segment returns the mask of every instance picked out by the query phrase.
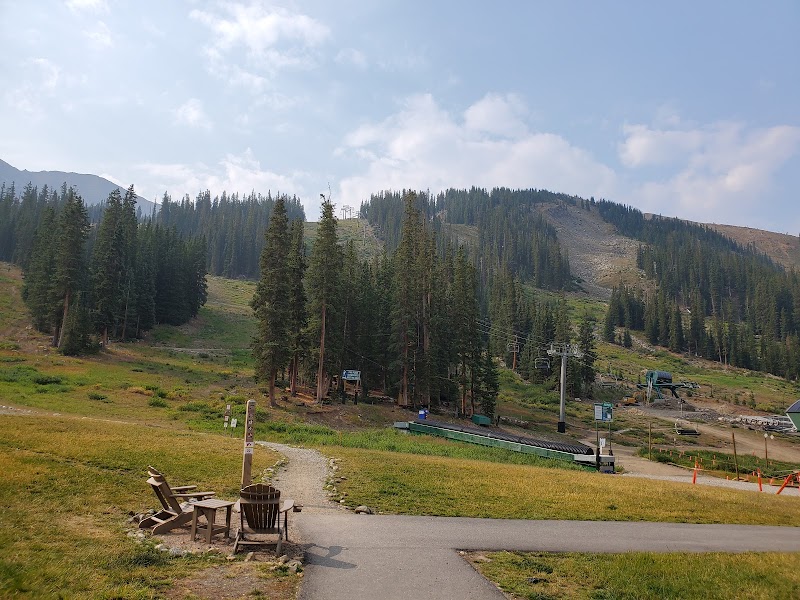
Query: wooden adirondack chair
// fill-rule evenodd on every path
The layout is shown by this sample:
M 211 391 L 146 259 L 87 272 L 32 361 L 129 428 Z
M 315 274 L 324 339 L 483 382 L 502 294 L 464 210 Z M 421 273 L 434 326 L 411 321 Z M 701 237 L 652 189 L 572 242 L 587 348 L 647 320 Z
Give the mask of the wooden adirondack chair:
M 175 527 L 185 525 L 191 521 L 193 512 L 192 505 L 186 501 L 192 499 L 199 500 L 214 497 L 215 492 L 200 492 L 188 491 L 198 488 L 194 485 L 182 486 L 171 488 L 162 473 L 152 467 L 148 467 L 149 478 L 147 482 L 153 489 L 162 506 L 162 510 L 142 520 L 139 525 L 140 528 L 152 528 L 152 533 L 156 534 L 168 531 Z
M 240 491 L 240 527 L 235 540 L 233 551 L 234 555 L 241 545 L 261 545 L 268 542 L 245 539 L 245 534 L 278 534 L 277 551 L 280 556 L 282 543 L 284 537 L 288 542 L 288 512 L 294 508 L 294 501 L 290 499 L 280 500 L 280 491 L 269 485 L 260 483 L 247 486 Z M 284 516 L 282 526 L 280 517 L 281 512 Z

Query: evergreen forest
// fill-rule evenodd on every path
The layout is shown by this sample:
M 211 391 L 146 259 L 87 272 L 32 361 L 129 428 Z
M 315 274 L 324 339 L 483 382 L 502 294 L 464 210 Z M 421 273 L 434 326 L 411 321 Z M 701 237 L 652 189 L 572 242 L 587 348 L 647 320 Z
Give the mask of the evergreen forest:
M 126 340 L 138 337 L 158 323 L 181 324 L 195 316 L 206 299 L 206 244 L 203 238 L 182 236 L 175 228 L 162 226 L 151 219 L 137 220 L 134 187 L 130 186 L 124 196 L 116 189 L 94 213 L 100 220 L 93 222 L 81 196 L 65 185 L 59 191 L 27 185 L 18 198 L 13 185 L 7 188 L 3 185 L 0 189 L 0 258 L 22 266 L 25 275 L 23 297 L 31 313 L 33 324 L 39 331 L 52 335 L 53 344 L 66 354 L 78 354 L 96 347 L 96 341 Z
M 407 191 L 375 193 L 360 206 L 360 215 L 372 225 L 385 245 L 380 257 L 363 261 L 353 243 L 340 240 L 333 204 L 327 199 L 313 245 L 304 238 L 305 214 L 298 198 L 279 194 L 222 195 L 212 198 L 208 191 L 175 202 L 165 193 L 158 213 L 143 216 L 136 211 L 133 186 L 123 195 L 116 191 L 98 206 L 87 208 L 74 190 L 25 187 L 22 191 L 0 186 L 0 259 L 20 264 L 25 273 L 24 295 L 37 329 L 47 332 L 64 352 L 75 352 L 99 342 L 137 338 L 158 323 L 180 324 L 195 316 L 205 300 L 205 273 L 260 281 L 252 305 L 259 327 L 253 345 L 258 377 L 266 383 L 274 400 L 274 387 L 283 377 L 293 391 L 301 384 L 316 386 L 320 398 L 343 369 L 361 370 L 365 389 L 379 389 L 410 407 L 450 404 L 463 414 L 493 411 L 498 359 L 531 381 L 555 383 L 556 373 L 547 350 L 573 344 L 583 357 L 569 362 L 567 385 L 570 394 L 592 393 L 595 338 L 631 347 L 635 336 L 649 344 L 791 379 L 800 377 L 800 282 L 796 273 L 784 269 L 753 248 L 742 246 L 705 225 L 655 216 L 605 200 L 588 200 L 542 190 L 450 189 L 437 194 Z M 604 323 L 579 315 L 573 324 L 567 317 L 566 294 L 581 291 L 581 282 L 571 273 L 569 253 L 542 209 L 561 205 L 596 213 L 622 235 L 638 241 L 637 266 L 646 284 L 633 286 L 620 282 L 612 291 Z
M 619 232 L 640 242 L 637 254 L 637 266 L 650 282 L 646 289 L 630 289 L 623 284 L 613 290 L 603 329 L 603 337 L 608 341 L 620 341 L 615 328 L 624 328 L 622 343 L 628 330 L 641 331 L 649 343 L 739 367 L 766 372 L 793 380 L 800 378 L 800 278 L 794 270 L 787 271 L 751 247 L 744 247 L 706 226 L 677 219 L 654 216 L 648 218 L 639 210 L 606 201 L 593 203 L 605 220 L 615 226 Z

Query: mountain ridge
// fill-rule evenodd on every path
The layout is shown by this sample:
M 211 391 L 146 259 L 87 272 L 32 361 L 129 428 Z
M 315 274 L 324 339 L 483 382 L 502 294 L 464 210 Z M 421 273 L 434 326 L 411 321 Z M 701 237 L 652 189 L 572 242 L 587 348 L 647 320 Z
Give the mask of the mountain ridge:
M 60 171 L 36 171 L 20 170 L 0 158 L 0 184 L 4 183 L 8 186 L 13 182 L 19 193 L 29 183 L 40 189 L 45 185 L 53 189 L 59 189 L 65 181 L 68 187 L 74 187 L 82 197 L 87 206 L 96 205 L 106 200 L 108 196 L 114 189 L 119 189 L 124 196 L 126 188 L 97 175 Z M 151 212 L 156 204 L 146 199 L 137 195 L 137 206 L 145 215 Z

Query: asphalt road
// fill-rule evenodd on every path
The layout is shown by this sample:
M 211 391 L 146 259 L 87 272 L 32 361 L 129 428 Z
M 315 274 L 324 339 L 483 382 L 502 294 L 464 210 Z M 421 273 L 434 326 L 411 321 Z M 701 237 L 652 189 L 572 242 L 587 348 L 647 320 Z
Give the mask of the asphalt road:
M 671 523 L 503 520 L 462 518 L 360 515 L 331 511 L 303 513 L 297 524 L 302 540 L 314 540 L 306 544 L 307 561 L 300 600 L 410 600 L 439 600 L 504 599 L 503 594 L 481 576 L 458 554 L 459 550 L 568 551 L 611 553 L 631 551 L 682 552 L 800 551 L 800 528 L 729 525 L 702 525 Z

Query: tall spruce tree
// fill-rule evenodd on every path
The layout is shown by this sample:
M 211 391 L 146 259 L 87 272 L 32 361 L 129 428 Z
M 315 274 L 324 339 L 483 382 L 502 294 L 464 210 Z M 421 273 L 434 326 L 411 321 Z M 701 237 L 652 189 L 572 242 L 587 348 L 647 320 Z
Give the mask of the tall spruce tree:
M 582 389 L 587 392 L 587 396 L 591 398 L 592 385 L 594 382 L 596 373 L 595 366 L 595 362 L 597 357 L 596 350 L 594 330 L 594 321 L 588 317 L 584 317 L 580 323 L 578 334 L 578 346 L 581 352 L 582 356 L 579 363 L 579 370 Z
M 53 330 L 59 314 L 59 306 L 58 299 L 54 298 L 55 289 L 54 285 L 57 248 L 55 242 L 57 231 L 56 225 L 57 219 L 53 206 L 48 206 L 43 213 L 35 237 L 30 261 L 25 273 L 22 297 L 30 311 L 34 327 L 39 331 L 53 334 Z
M 296 393 L 301 356 L 307 345 L 305 332 L 307 324 L 306 297 L 304 282 L 306 267 L 306 261 L 304 239 L 304 224 L 302 220 L 296 219 L 291 222 L 290 235 L 290 250 L 288 258 L 289 280 L 290 289 L 289 294 L 290 308 L 288 328 L 289 332 L 289 349 L 291 353 L 291 358 L 289 374 L 290 382 L 290 394 L 295 397 Z
M 123 303 L 123 285 L 125 254 L 126 246 L 123 234 L 123 209 L 122 198 L 119 190 L 115 189 L 109 195 L 106 201 L 102 219 L 98 227 L 96 241 L 94 245 L 91 262 L 91 276 L 94 304 L 94 321 L 103 345 L 108 345 L 109 333 L 116 336 L 116 329 L 120 321 Z
M 71 187 L 65 194 L 66 200 L 58 220 L 57 249 L 55 277 L 55 290 L 54 297 L 60 300 L 63 309 L 55 328 L 54 345 L 60 347 L 63 342 L 64 327 L 76 292 L 80 291 L 85 284 L 84 275 L 86 260 L 85 247 L 89 229 L 88 213 L 82 199 Z
M 316 399 L 319 403 L 327 393 L 330 383 L 330 374 L 334 363 L 329 355 L 333 355 L 337 360 L 341 342 L 338 313 L 340 298 L 340 273 L 342 262 L 342 252 L 338 245 L 337 220 L 334 214 L 334 207 L 329 198 L 323 200 L 321 218 L 318 226 L 316 239 L 312 247 L 307 276 L 307 291 L 309 299 L 309 324 L 313 337 L 319 340 L 318 350 Z
M 260 260 L 261 274 L 251 304 L 257 319 L 257 334 L 253 341 L 254 356 L 256 361 L 256 378 L 268 383 L 270 405 L 276 406 L 275 383 L 277 372 L 285 367 L 290 357 L 291 283 L 291 274 L 289 262 L 290 242 L 287 217 L 284 202 L 280 197 L 275 205 L 265 236 L 265 243 Z

